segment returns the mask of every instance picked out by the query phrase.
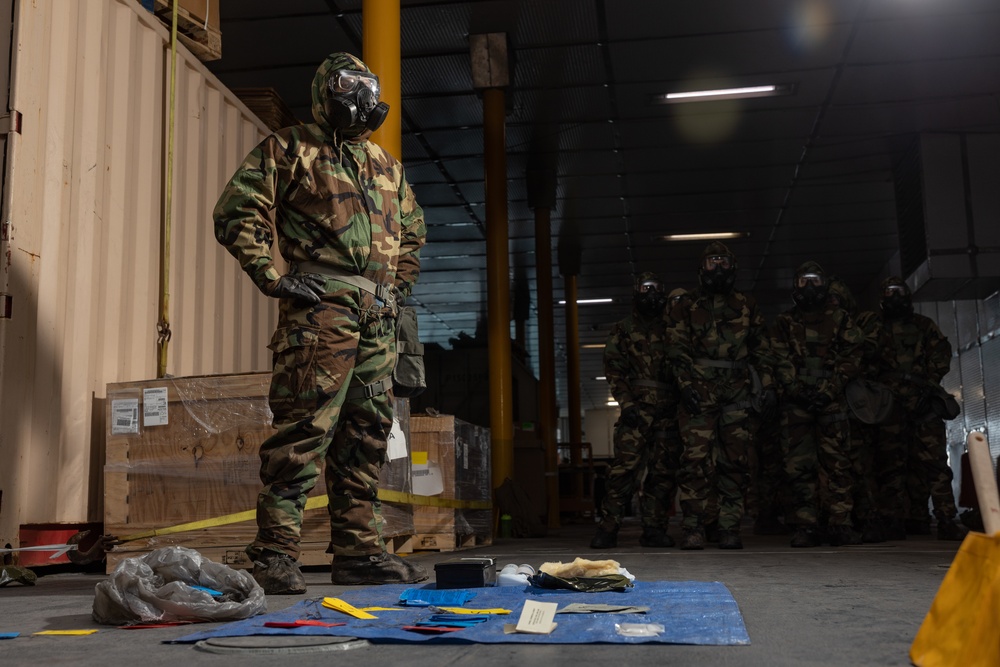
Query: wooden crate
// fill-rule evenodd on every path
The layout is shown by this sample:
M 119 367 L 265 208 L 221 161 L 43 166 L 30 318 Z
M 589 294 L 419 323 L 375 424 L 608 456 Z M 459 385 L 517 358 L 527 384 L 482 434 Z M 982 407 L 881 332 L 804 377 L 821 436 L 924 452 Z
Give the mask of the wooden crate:
M 219 0 L 180 0 L 178 8 L 178 40 L 202 61 L 212 61 L 220 59 L 222 50 L 219 11 Z M 172 24 L 172 14 L 173 0 L 154 0 L 153 13 L 170 28 Z
M 276 91 L 272 88 L 235 88 L 231 90 L 272 132 L 283 128 L 300 124 L 298 119 Z
M 490 451 L 489 429 L 465 422 L 451 415 L 422 415 L 412 414 L 409 421 L 411 455 L 414 460 L 413 478 L 414 492 L 420 493 L 421 475 L 440 475 L 442 491 L 437 495 L 442 498 L 475 501 L 491 499 Z M 447 551 L 492 543 L 492 510 L 413 506 L 414 549 Z
M 253 510 L 260 490 L 258 447 L 273 431 L 267 399 L 270 373 L 175 378 L 108 385 L 105 484 L 105 532 L 121 536 Z M 162 546 L 181 545 L 196 549 L 210 558 L 236 566 L 252 566 L 242 551 L 257 533 L 253 518 L 242 522 L 125 543 L 108 555 L 109 572 L 122 558 L 137 555 Z M 302 530 L 302 563 L 307 564 L 328 564 L 329 522 L 325 507 L 305 512 Z M 401 552 L 411 550 L 412 508 L 406 505 L 383 503 L 388 549 Z M 403 457 L 384 466 L 380 480 L 381 488 L 410 492 L 410 462 Z M 395 407 L 404 435 L 408 429 L 408 403 L 400 398 Z M 167 395 L 162 407 L 168 422 L 156 426 L 156 390 Z M 309 497 L 325 495 L 323 473 Z

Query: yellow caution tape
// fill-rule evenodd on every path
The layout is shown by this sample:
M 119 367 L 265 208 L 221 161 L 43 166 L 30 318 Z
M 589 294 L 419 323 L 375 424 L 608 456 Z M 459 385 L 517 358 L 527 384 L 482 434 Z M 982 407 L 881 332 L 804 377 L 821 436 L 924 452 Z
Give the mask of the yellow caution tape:
M 359 619 L 377 619 L 377 617 L 359 609 L 337 598 L 324 597 L 322 604 L 324 607 L 345 613 Z
M 450 613 L 472 615 L 509 615 L 512 611 L 510 610 L 500 608 L 488 609 L 475 609 L 460 607 L 440 607 L 439 605 L 438 609 Z
M 208 519 L 185 523 L 163 528 L 159 528 L 118 537 L 119 542 L 124 542 L 204 529 L 236 523 L 255 520 L 256 509 L 225 515 Z M 420 495 L 384 489 L 380 489 L 378 494 L 380 500 L 391 503 L 461 509 L 478 509 L 485 510 L 492 509 L 492 501 L 451 499 Z M 327 507 L 329 500 L 326 495 L 307 498 L 305 510 Z
M 97 633 L 98 629 L 90 629 L 86 630 L 57 630 L 41 631 L 33 633 L 33 635 L 62 636 L 82 636 L 91 635 Z

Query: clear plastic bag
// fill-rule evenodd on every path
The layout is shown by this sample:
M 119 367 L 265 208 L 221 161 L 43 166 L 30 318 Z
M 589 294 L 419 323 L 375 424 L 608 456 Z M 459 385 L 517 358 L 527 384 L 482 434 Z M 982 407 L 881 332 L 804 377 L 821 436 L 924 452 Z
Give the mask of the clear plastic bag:
M 208 559 L 195 550 L 175 546 L 158 549 L 143 556 L 123 560 L 107 578 L 96 586 L 92 616 L 97 623 L 112 625 L 189 620 L 212 621 L 230 621 L 248 618 L 267 611 L 264 591 L 248 572 L 236 570 Z

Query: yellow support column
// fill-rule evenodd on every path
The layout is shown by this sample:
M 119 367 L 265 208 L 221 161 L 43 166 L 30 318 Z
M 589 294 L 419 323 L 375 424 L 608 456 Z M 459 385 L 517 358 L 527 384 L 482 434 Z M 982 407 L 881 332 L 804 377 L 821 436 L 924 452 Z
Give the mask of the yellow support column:
M 513 477 L 513 412 L 510 323 L 510 302 L 507 193 L 507 176 L 505 134 L 505 91 L 501 88 L 488 88 L 483 90 L 484 140 L 485 147 L 488 321 L 489 387 L 492 452 L 492 479 L 494 488 L 499 487 L 507 477 Z
M 380 100 L 389 104 L 390 110 L 383 124 L 370 139 L 398 159 L 402 160 L 401 135 L 401 95 L 400 0 L 362 0 L 363 26 L 362 32 L 363 48 L 362 59 L 379 78 L 381 89 Z

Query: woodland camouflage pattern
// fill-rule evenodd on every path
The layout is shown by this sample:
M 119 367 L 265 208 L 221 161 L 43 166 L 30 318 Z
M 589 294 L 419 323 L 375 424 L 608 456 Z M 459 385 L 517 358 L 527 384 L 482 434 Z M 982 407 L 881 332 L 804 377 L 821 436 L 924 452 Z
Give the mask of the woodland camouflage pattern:
M 846 383 L 858 374 L 865 336 L 854 324 L 848 312 L 842 308 L 829 305 L 821 310 L 809 311 L 796 307 L 778 315 L 772 333 L 772 351 L 778 357 L 787 360 L 775 373 L 785 397 L 782 419 L 782 434 L 786 476 L 791 488 L 795 525 L 817 527 L 821 511 L 830 526 L 850 526 L 852 522 L 854 476 L 850 455 L 850 430 L 843 390 Z M 795 400 L 817 394 L 825 395 L 831 401 L 823 410 L 811 411 Z M 795 273 L 824 273 L 816 262 L 805 262 Z M 805 371 L 819 372 L 830 377 L 817 377 Z M 825 494 L 820 488 L 820 479 L 825 479 Z
M 670 313 L 671 325 L 667 331 L 667 359 L 675 371 L 678 390 L 691 385 L 701 397 L 701 414 L 693 415 L 682 406 L 677 413 L 684 446 L 678 472 L 678 483 L 685 530 L 695 530 L 705 525 L 710 497 L 717 492 L 719 508 L 718 525 L 721 530 L 736 530 L 744 512 L 744 494 L 749 482 L 749 451 L 751 436 L 748 414 L 751 386 L 749 368 L 730 369 L 699 365 L 696 360 L 703 359 L 751 364 L 758 369 L 764 388 L 772 385 L 770 370 L 774 364 L 762 318 L 753 298 L 734 290 L 726 294 L 713 294 L 700 287 L 690 293 L 691 298 L 675 304 Z
M 674 480 L 678 450 L 676 437 L 670 438 L 670 431 L 676 431 L 675 418 L 677 401 L 676 390 L 666 383 L 664 336 L 666 324 L 662 317 L 646 318 L 634 306 L 631 313 L 613 326 L 604 350 L 604 369 L 612 394 L 623 413 L 627 410 L 637 411 L 637 423 L 627 424 L 620 419 L 615 425 L 614 440 L 615 458 L 607 479 L 601 530 L 617 531 L 644 469 L 648 469 L 643 488 L 641 519 L 644 528 L 665 530 L 675 487 Z M 647 272 L 638 276 L 637 284 L 650 280 L 658 280 L 655 274 Z M 636 380 L 660 382 L 660 388 L 639 385 Z
M 371 384 L 389 375 L 395 361 L 392 309 L 369 293 L 324 275 L 326 293 L 319 305 L 307 307 L 288 299 L 281 299 L 278 325 L 270 344 L 274 363 L 270 399 L 277 433 L 261 445 L 261 477 L 264 487 L 257 501 L 258 536 L 246 551 L 255 558 L 263 548 L 298 557 L 303 506 L 324 459 L 331 520 L 330 552 L 341 555 L 377 554 L 383 550 L 381 513 L 377 495 L 379 470 L 385 459 L 386 440 L 392 421 L 392 392 L 365 399 L 347 399 L 348 387 Z M 339 68 L 367 71 L 365 64 L 348 54 L 333 54 L 318 69 L 312 87 L 314 123 L 281 129 L 264 139 L 247 157 L 221 195 L 214 213 L 216 238 L 233 255 L 263 293 L 270 294 L 281 276 L 271 251 L 274 241 L 286 262 L 314 261 L 391 286 L 408 296 L 419 273 L 419 250 L 426 236 L 423 214 L 404 176 L 402 163 L 366 138 L 369 133 L 345 140 L 324 115 L 330 73 Z
M 950 343 L 931 319 L 916 313 L 902 318 L 881 318 L 880 335 L 878 340 L 879 380 L 891 388 L 896 397 L 893 413 L 881 427 L 876 453 L 876 473 L 880 492 L 877 500 L 880 512 L 889 519 L 909 518 L 926 522 L 928 493 L 933 503 L 935 514 L 946 519 L 954 518 L 957 512 L 951 484 L 953 477 L 951 469 L 947 464 L 946 428 L 942 420 L 925 409 L 921 400 L 932 387 L 938 386 L 950 369 L 952 350 Z M 883 288 L 890 282 L 899 278 L 888 278 L 883 283 Z
M 877 519 L 875 508 L 876 482 L 875 473 L 875 446 L 879 429 L 879 425 L 863 423 L 850 412 L 850 442 L 849 457 L 851 461 L 853 478 L 853 525 L 863 529 Z M 843 281 L 833 278 L 830 285 L 830 293 L 838 297 L 842 308 L 852 317 L 863 338 L 862 350 L 858 376 L 870 380 L 877 380 L 878 370 L 877 358 L 880 321 L 878 314 L 872 311 L 858 311 L 858 306 L 853 294 Z

